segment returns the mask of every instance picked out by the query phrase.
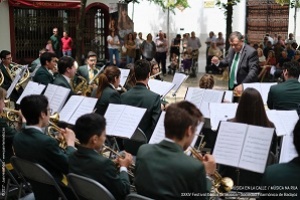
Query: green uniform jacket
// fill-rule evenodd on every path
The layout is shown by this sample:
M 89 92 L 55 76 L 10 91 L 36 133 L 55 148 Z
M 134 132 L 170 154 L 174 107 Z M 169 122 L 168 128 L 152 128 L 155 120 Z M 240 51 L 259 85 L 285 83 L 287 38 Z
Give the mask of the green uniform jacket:
M 262 187 L 267 186 L 264 188 L 262 188 L 261 192 L 264 193 L 270 193 L 274 195 L 279 195 L 277 196 L 271 196 L 266 194 L 262 194 L 260 199 L 267 200 L 273 200 L 300 199 L 300 157 L 296 157 L 291 161 L 287 163 L 276 164 L 271 166 L 267 167 L 265 172 L 261 183 Z M 294 194 L 293 199 L 292 196 L 288 196 L 285 194 Z M 281 197 L 279 193 L 283 194 L 282 195 Z M 275 186 L 281 186 L 279 187 L 273 187 Z M 295 186 L 297 186 L 297 189 L 295 189 Z M 296 197 L 295 194 L 296 194 L 298 195 Z
M 178 144 L 164 140 L 158 144 L 150 144 L 142 145 L 139 150 L 136 159 L 135 184 L 138 194 L 140 194 L 155 199 L 163 200 L 184 199 L 207 199 L 204 193 L 209 193 L 211 184 L 209 182 L 206 178 L 206 174 L 204 166 L 200 161 L 194 158 L 187 156 Z M 200 196 L 201 193 L 204 196 Z M 186 195 L 192 195 L 190 196 L 184 196 Z
M 38 130 L 34 128 L 26 128 L 22 129 L 21 133 L 15 135 L 13 145 L 15 152 L 16 156 L 29 161 L 40 164 L 49 171 L 52 175 L 58 182 L 62 180 L 63 174 L 68 174 L 68 155 L 75 151 L 75 148 L 71 147 L 67 147 L 66 152 L 59 148 L 57 141 L 49 136 Z
M 87 148 L 79 146 L 77 151 L 70 155 L 69 160 L 69 169 L 70 173 L 74 173 L 82 176 L 90 178 L 100 183 L 106 187 L 114 196 L 117 200 L 120 199 L 125 199 L 126 195 L 130 193 L 130 184 L 128 174 L 124 171 L 118 173 L 116 166 L 110 159 L 104 157 L 92 149 Z
M 90 80 L 89 81 L 89 77 L 88 66 L 86 65 L 82 65 L 84 66 L 80 66 L 77 71 L 78 73 L 78 75 L 82 76 L 87 80 L 88 84 Z M 98 72 L 95 68 L 94 70 L 94 74 L 95 76 Z
M 300 104 L 300 84 L 297 79 L 289 79 L 284 82 L 277 85 L 275 85 L 271 86 L 268 96 L 267 104 L 269 108 L 269 109 L 284 110 L 294 110 L 298 109 L 298 105 Z
M 35 82 L 39 82 L 37 83 L 43 84 L 47 86 L 48 84 L 53 82 L 54 80 L 54 78 L 52 74 L 47 70 L 45 66 L 41 66 L 36 72 L 36 73 L 33 78 L 34 83 Z
M 5 138 L 5 149 L 4 156 L 5 154 L 5 159 L 4 159 L 6 163 L 9 163 L 10 161 L 11 156 L 13 155 L 12 144 L 14 136 L 17 134 L 17 131 L 8 126 L 5 120 L 6 119 L 0 118 L 0 122 L 1 136 L 1 144 L 3 144 L 3 138 Z M 3 155 L 2 152 L 2 147 L 1 150 L 1 155 Z
M 121 103 L 124 104 L 138 107 L 142 108 L 146 108 L 147 110 L 139 125 L 139 127 L 143 130 L 147 137 L 149 141 L 153 132 L 161 112 L 161 105 L 160 96 L 157 94 L 147 89 L 145 85 L 140 83 L 137 83 L 133 88 L 126 92 L 121 95 Z
M 119 92 L 113 88 L 109 85 L 104 89 L 102 94 L 99 98 L 95 106 L 96 110 L 95 112 L 99 114 L 104 115 L 108 107 L 109 103 L 121 104 L 121 100 Z

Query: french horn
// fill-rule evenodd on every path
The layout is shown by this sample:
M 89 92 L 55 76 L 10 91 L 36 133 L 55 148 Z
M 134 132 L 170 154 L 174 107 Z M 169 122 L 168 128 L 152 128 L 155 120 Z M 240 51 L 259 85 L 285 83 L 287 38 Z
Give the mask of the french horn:
M 21 68 L 20 68 L 22 65 L 12 62 L 11 64 L 12 66 L 10 70 L 10 72 L 8 72 L 12 80 L 14 80 L 14 79 L 18 74 L 19 73 L 21 72 Z M 29 80 L 30 76 L 30 73 L 28 68 L 26 68 L 25 72 L 17 84 L 16 83 L 15 89 L 18 91 L 23 84 L 28 80 Z

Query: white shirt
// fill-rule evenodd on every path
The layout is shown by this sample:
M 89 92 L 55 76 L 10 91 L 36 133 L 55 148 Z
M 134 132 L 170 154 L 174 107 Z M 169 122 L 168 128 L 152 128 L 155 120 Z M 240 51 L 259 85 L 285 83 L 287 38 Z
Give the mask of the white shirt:
M 108 35 L 110 36 L 107 36 L 108 46 L 109 49 L 118 49 L 119 48 L 118 45 L 112 45 L 108 42 L 110 41 L 113 41 L 115 43 L 119 42 L 119 39 L 117 35 L 113 36 L 115 37 L 113 39 L 112 36 Z

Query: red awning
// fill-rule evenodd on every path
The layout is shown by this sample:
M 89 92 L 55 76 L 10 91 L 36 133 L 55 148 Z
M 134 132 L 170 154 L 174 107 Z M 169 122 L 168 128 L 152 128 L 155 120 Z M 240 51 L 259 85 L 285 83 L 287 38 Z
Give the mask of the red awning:
M 53 9 L 76 9 L 80 8 L 80 0 L 67 0 L 69 1 L 63 0 L 53 0 L 55 1 L 49 0 L 42 0 L 44 1 L 36 0 L 9 0 L 9 5 L 15 7 L 22 7 L 33 8 L 37 8 L 44 9 L 42 8 Z

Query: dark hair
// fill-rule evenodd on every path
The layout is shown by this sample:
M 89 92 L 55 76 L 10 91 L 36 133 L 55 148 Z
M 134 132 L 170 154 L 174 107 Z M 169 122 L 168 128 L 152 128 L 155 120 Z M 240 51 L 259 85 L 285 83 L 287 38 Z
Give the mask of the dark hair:
M 77 137 L 81 144 L 86 144 L 88 143 L 90 138 L 95 135 L 100 136 L 101 136 L 106 126 L 106 121 L 104 117 L 98 114 L 94 113 L 89 113 L 91 114 L 87 114 L 83 115 L 77 119 L 74 127 L 74 131 Z
M 297 152 L 300 157 L 300 119 L 299 119 L 296 124 L 293 131 L 293 142 Z
M 243 40 L 244 37 L 243 36 L 240 32 L 236 31 L 235 31 L 231 33 L 229 39 L 231 41 L 235 38 L 237 38 L 239 40 Z
M 114 83 L 115 77 L 119 77 L 121 73 L 120 69 L 118 67 L 114 66 L 108 66 L 104 71 L 104 72 L 99 75 L 98 78 L 98 87 L 96 92 L 96 96 L 97 98 L 101 97 L 102 94 L 104 89 L 110 84 L 108 83 Z
M 134 70 L 134 64 L 132 63 L 130 63 L 126 65 L 126 68 L 129 69 L 130 69 L 130 70 L 126 83 L 124 87 L 128 90 L 135 86 L 136 84 L 136 80 Z
M 6 50 L 2 50 L 0 53 L 0 59 L 6 59 L 6 56 L 11 54 L 11 52 Z
M 150 73 L 152 76 L 152 71 L 154 66 L 159 64 L 154 60 L 153 60 L 151 61 L 150 62 Z
M 35 125 L 39 123 L 39 118 L 43 112 L 47 115 L 48 100 L 47 100 L 46 96 L 42 95 L 28 95 L 30 96 L 25 96 L 21 101 L 20 105 L 21 111 L 26 120 L 26 124 L 29 125 Z
M 46 61 L 51 62 L 52 58 L 53 58 L 57 57 L 55 53 L 49 52 L 45 52 L 41 54 L 40 59 L 41 65 L 44 66 L 46 65 Z
M 212 89 L 214 86 L 214 77 L 212 75 L 208 74 L 205 74 L 200 78 L 199 83 L 199 87 L 201 88 L 208 89 Z
M 134 66 L 135 76 L 137 81 L 146 80 L 148 78 L 150 71 L 150 62 L 146 60 L 142 60 L 144 59 L 140 60 L 139 60 L 135 62 L 135 68 Z
M 283 69 L 286 69 L 288 73 L 288 75 L 289 77 L 293 77 L 298 79 L 300 72 L 300 66 L 298 61 L 290 61 L 292 62 L 287 62 L 283 63 Z
M 198 108 L 193 104 L 187 101 L 182 101 L 180 102 L 171 104 L 167 107 L 164 122 L 165 132 L 165 136 L 168 138 L 176 138 L 180 140 L 183 139 L 185 131 L 187 130 L 189 126 L 192 126 L 193 130 L 195 130 L 197 126 L 202 119 L 202 114 Z
M 93 56 L 97 57 L 97 54 L 95 52 L 91 51 L 90 50 L 87 54 L 87 59 L 91 57 L 95 57 Z
M 75 61 L 72 57 L 68 56 L 64 56 L 60 58 L 58 62 L 58 70 L 60 74 L 64 74 L 67 70 L 67 68 L 72 68 L 74 64 L 74 60 Z
M 256 89 L 252 88 L 248 88 L 243 92 L 238 105 L 235 117 L 232 121 L 253 125 L 267 127 L 274 127 L 273 123 L 269 121 L 268 117 L 267 117 L 262 98 L 260 94 Z

